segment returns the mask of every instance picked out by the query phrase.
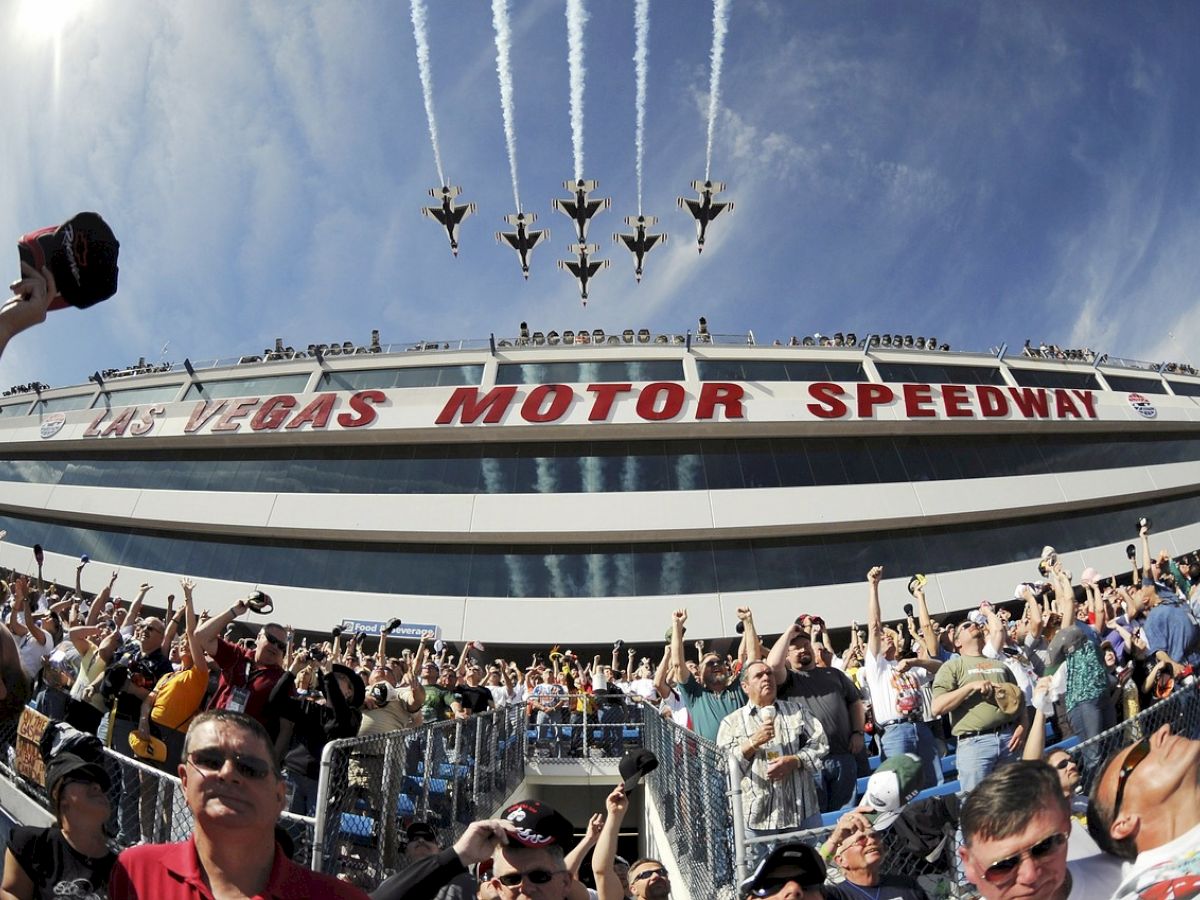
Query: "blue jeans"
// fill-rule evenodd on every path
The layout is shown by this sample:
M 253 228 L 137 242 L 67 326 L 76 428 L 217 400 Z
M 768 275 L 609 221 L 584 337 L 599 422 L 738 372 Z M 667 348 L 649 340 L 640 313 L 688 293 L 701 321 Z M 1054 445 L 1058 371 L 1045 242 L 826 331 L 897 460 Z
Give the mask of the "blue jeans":
M 1013 733 L 1012 727 L 1007 727 L 1000 731 L 959 740 L 957 750 L 957 766 L 960 785 L 960 793 L 964 794 L 970 791 L 1003 762 L 1017 758 L 1007 747 Z
M 933 787 L 938 783 L 938 769 L 933 735 L 928 725 L 923 722 L 902 722 L 889 725 L 885 728 L 880 741 L 883 759 L 905 753 L 914 753 L 920 758 L 922 766 L 922 789 Z
M 1079 702 L 1068 710 L 1068 718 L 1073 730 L 1082 742 L 1087 740 L 1114 726 L 1116 717 L 1115 708 L 1105 695 L 1096 699 Z M 1088 783 L 1103 761 L 1104 749 L 1096 743 L 1082 748 L 1083 762 L 1083 774 Z
M 823 813 L 841 809 L 854 799 L 857 779 L 857 762 L 852 754 L 830 754 L 823 760 L 819 776 L 816 780 L 819 808 Z

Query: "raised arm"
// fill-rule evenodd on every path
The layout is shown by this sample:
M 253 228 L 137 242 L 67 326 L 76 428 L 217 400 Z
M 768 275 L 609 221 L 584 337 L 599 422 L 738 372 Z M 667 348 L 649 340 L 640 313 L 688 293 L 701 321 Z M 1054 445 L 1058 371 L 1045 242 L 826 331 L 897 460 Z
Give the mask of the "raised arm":
M 671 654 L 674 667 L 674 677 L 677 684 L 686 681 L 689 674 L 686 665 L 683 637 L 688 614 L 686 609 L 676 609 L 672 615 L 672 627 Z M 627 680 L 631 680 L 631 673 L 627 673 Z
M 989 604 L 983 611 L 987 621 L 986 636 L 986 644 L 991 647 L 998 658 L 1005 643 L 1005 626 L 1003 621 L 996 612 L 993 606 Z
M 624 792 L 624 784 L 619 784 L 610 794 L 606 800 L 607 814 L 593 853 L 592 868 L 599 900 L 623 900 L 625 894 L 615 871 L 615 861 L 618 839 L 622 822 L 628 808 L 629 801 Z
M 873 657 L 878 657 L 881 649 L 882 621 L 879 594 L 879 586 L 882 576 L 883 566 L 873 566 L 867 574 L 868 597 L 867 624 L 868 628 L 867 649 Z
M 196 629 L 196 636 L 205 651 L 211 653 L 215 653 L 217 646 L 217 640 L 223 633 L 225 628 L 237 618 L 245 613 L 249 608 L 245 599 L 240 599 L 224 612 L 211 618 Z
M 916 602 L 918 620 L 920 631 L 920 641 L 929 657 L 937 657 L 939 653 L 939 645 L 937 633 L 928 609 L 924 588 L 920 585 L 915 585 L 913 595 Z
M 118 573 L 115 569 L 111 574 L 109 582 L 102 589 L 92 602 L 86 622 L 89 625 L 95 625 L 102 614 L 105 606 L 110 601 L 112 589 L 118 577 Z M 82 563 L 76 570 L 78 585 Z
M 748 607 L 737 607 L 737 617 L 743 624 L 744 629 L 742 642 L 746 653 L 744 660 L 746 664 L 757 661 L 763 658 L 765 653 L 754 623 L 752 610 Z
M 184 598 L 185 634 L 192 660 L 192 669 L 198 669 L 207 668 L 203 644 L 200 640 L 197 633 L 197 620 L 194 608 L 193 592 L 195 585 L 190 579 L 185 579 L 180 582 Z
M 671 687 L 669 682 L 669 678 L 671 667 L 671 647 L 664 647 L 663 655 L 659 665 L 656 669 L 654 677 L 654 685 L 660 699 L 664 700 L 671 696 Z
M 134 600 L 130 606 L 128 613 L 125 620 L 130 626 L 136 625 L 145 597 L 152 586 L 147 583 L 142 583 Z
M 787 675 L 786 664 L 787 652 L 790 645 L 800 631 L 800 626 L 793 622 L 780 636 L 773 645 L 767 656 L 765 661 L 772 671 L 776 685 L 782 684 Z

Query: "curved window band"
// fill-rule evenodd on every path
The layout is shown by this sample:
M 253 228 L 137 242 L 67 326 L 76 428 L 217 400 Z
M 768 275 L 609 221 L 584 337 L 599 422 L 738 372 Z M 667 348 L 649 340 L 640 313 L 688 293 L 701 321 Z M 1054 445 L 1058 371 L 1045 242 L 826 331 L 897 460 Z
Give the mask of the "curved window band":
M 64 454 L 0 460 L 0 482 L 149 489 L 295 493 L 450 494 L 599 493 L 736 489 L 909 482 L 1039 474 L 1200 461 L 1200 433 L 1171 432 L 1140 436 L 1095 434 L 1066 437 L 1051 435 L 829 438 L 784 438 L 458 444 L 394 447 L 249 448 L 221 450 L 120 452 L 88 458 Z
M 346 591 L 454 597 L 584 597 L 651 596 L 796 588 L 845 582 L 878 563 L 893 572 L 924 570 L 951 571 L 1034 559 L 1044 543 L 1082 549 L 1126 540 L 1136 515 L 1150 515 L 1159 531 L 1195 524 L 1200 519 L 1199 492 L 1179 499 L 983 524 L 795 538 L 638 544 L 470 546 L 213 538 L 121 528 L 84 528 L 50 520 L 0 516 L 0 529 L 7 529 L 9 542 L 30 546 L 38 543 L 66 555 L 87 554 L 106 565 L 131 566 L 198 577 Z

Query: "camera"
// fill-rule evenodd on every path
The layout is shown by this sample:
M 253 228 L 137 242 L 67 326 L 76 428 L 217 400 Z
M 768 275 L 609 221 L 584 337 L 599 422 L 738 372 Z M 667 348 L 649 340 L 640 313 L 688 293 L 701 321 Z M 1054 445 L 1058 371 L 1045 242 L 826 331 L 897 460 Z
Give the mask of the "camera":
M 326 653 L 319 648 L 314 647 L 309 649 L 308 653 L 311 660 L 319 663 L 324 661 L 326 657 Z
M 371 687 L 371 695 L 378 707 L 382 707 L 395 698 L 394 690 L 390 685 L 385 682 L 380 682 Z

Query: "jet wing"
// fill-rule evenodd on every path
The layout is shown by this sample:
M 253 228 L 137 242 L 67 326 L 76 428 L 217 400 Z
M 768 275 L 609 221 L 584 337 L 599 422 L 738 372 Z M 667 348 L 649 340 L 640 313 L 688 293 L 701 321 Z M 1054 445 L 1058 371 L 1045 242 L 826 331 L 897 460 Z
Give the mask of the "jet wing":
M 639 252 L 639 235 L 614 234 L 614 240 L 621 242 L 629 250 L 635 253 Z
M 505 243 L 509 244 L 511 248 L 518 251 L 521 249 L 518 234 L 513 232 L 506 233 L 504 232 L 496 232 L 495 236 L 498 243 Z
M 421 207 L 422 214 L 429 218 L 434 219 L 445 227 L 447 224 L 447 217 L 442 207 Z M 453 221 L 459 221 L 457 219 Z
M 535 247 L 542 241 L 549 238 L 551 232 L 547 229 L 537 231 L 531 231 L 526 233 L 527 242 L 527 246 L 530 250 Z
M 611 198 L 600 198 L 602 199 L 590 200 L 586 204 L 585 208 L 587 217 L 590 217 L 600 210 L 609 208 L 611 205 Z
M 554 207 L 574 219 L 578 216 L 580 207 L 573 199 L 561 199 L 557 198 L 553 200 Z
M 579 263 L 572 261 L 558 260 L 558 268 L 569 271 L 577 279 L 583 278 L 583 269 Z
M 654 246 L 660 242 L 665 242 L 666 236 L 665 234 L 646 234 L 644 242 L 644 252 L 649 252 Z
M 477 208 L 475 203 L 471 203 L 464 205 L 454 207 L 451 219 L 456 224 L 460 223 L 468 216 L 475 212 Z
M 687 210 L 692 216 L 698 220 L 703 217 L 703 208 L 699 200 L 694 200 L 686 198 L 679 198 L 680 207 Z
M 589 278 L 593 276 L 598 272 L 609 267 L 612 261 L 605 259 L 591 262 L 587 265 L 587 272 Z
M 716 218 L 720 213 L 728 208 L 732 213 L 733 207 L 733 201 L 728 201 L 724 202 L 711 204 L 708 215 L 710 221 Z

